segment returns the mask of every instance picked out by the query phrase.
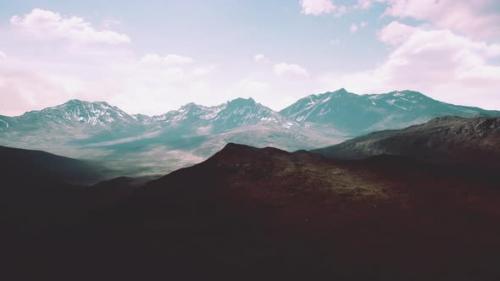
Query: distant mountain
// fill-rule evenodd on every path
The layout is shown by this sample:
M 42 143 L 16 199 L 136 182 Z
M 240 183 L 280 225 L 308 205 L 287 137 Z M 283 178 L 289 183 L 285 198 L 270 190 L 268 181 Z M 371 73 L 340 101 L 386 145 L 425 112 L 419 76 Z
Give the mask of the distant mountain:
M 61 105 L 37 111 L 30 111 L 18 117 L 6 117 L 0 116 L 4 129 L 38 129 L 42 128 L 46 129 L 55 126 L 76 127 L 74 126 L 87 127 L 105 127 L 120 124 L 134 124 L 138 122 L 138 118 L 130 115 L 118 108 L 110 105 L 105 102 L 89 102 L 78 100 L 71 100 Z
M 184 106 L 177 110 L 169 112 L 163 115 L 152 117 L 156 120 L 161 121 L 165 124 L 176 127 L 193 128 L 202 128 L 208 132 L 213 133 L 225 132 L 232 129 L 261 123 L 264 124 L 278 124 L 286 127 L 299 126 L 294 122 L 290 121 L 272 110 L 256 102 L 252 99 L 237 98 L 219 106 L 207 107 L 191 103 Z
M 0 144 L 19 147 L 38 149 L 78 158 L 98 160 L 127 175 L 160 174 L 199 162 L 219 150 L 228 142 L 236 142 L 258 146 L 275 146 L 283 149 L 294 150 L 324 146 L 339 141 L 333 138 L 324 136 L 320 133 L 309 129 L 250 99 L 239 98 L 217 106 L 208 107 L 191 103 L 159 116 L 130 115 L 119 109 L 103 102 L 89 102 L 72 100 L 62 105 L 28 113 L 18 117 L 0 117 L 0 123 L 5 125 L 0 130 Z
M 477 165 L 499 165 L 500 153 L 500 118 L 483 118 L 439 117 L 424 124 L 412 126 L 407 129 L 376 132 L 344 142 L 340 144 L 313 151 L 328 157 L 339 159 L 360 159 L 380 155 L 392 155 L 408 157 L 428 161 L 447 162 Z
M 8 117 L 0 116 L 0 124 L 4 124 L 0 128 L 0 145 L 22 148 L 42 150 L 69 157 L 93 159 L 104 153 L 101 151 L 93 151 L 74 144 L 80 141 L 86 140 L 93 142 L 120 138 L 145 133 L 146 129 L 141 119 L 136 116 L 130 115 L 118 108 L 103 102 L 89 102 L 77 100 L 71 100 L 63 104 L 38 111 L 31 111 L 17 117 Z
M 352 137 L 378 130 L 394 129 L 425 122 L 437 116 L 452 115 L 468 117 L 477 116 L 500 116 L 499 112 L 447 104 L 434 100 L 416 92 L 406 91 L 377 95 L 357 95 L 342 89 L 335 92 L 309 96 L 278 112 L 271 109 L 251 99 L 238 98 L 216 106 L 204 106 L 191 103 L 158 116 L 131 115 L 118 108 L 103 102 L 91 102 L 71 100 L 61 105 L 27 113 L 17 117 L 0 116 L 0 145 L 40 150 L 75 158 L 97 160 L 120 172 L 116 176 L 125 175 L 129 176 L 161 174 L 202 161 L 221 149 L 227 143 L 232 142 L 259 147 L 271 146 L 289 151 L 320 148 L 338 143 Z
M 447 116 L 475 117 L 480 116 L 500 116 L 500 111 L 489 111 L 478 108 L 454 105 L 435 100 L 415 91 L 396 91 L 384 94 L 370 95 L 359 95 L 348 92 L 344 88 L 336 91 L 317 95 L 312 95 L 302 99 L 282 110 L 281 114 L 298 122 L 310 124 L 323 127 L 323 130 L 331 130 L 349 136 L 356 136 L 370 132 L 388 129 L 397 129 L 426 122 L 436 117 Z

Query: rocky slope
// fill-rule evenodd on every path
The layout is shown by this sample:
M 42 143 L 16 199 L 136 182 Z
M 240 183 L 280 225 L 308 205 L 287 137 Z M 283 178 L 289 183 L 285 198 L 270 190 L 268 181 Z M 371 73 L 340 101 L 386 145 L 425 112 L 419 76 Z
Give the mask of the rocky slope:
M 480 116 L 500 116 L 500 111 L 489 111 L 478 108 L 454 105 L 435 100 L 415 91 L 397 91 L 384 94 L 372 95 L 357 95 L 349 92 L 344 89 L 317 95 L 312 95 L 304 98 L 284 109 L 279 113 L 298 122 L 311 124 L 313 126 L 321 126 L 325 130 L 329 130 L 350 136 L 356 136 L 370 132 L 389 129 L 397 129 L 426 122 L 436 117 L 447 116 L 475 117 Z
M 341 159 L 360 159 L 378 155 L 393 155 L 409 157 L 415 159 L 444 163 L 448 162 L 479 165 L 497 165 L 500 158 L 500 118 L 477 118 L 443 117 L 434 119 L 424 124 L 412 126 L 401 130 L 383 131 L 374 133 L 347 141 L 343 143 L 314 151 L 327 157 Z

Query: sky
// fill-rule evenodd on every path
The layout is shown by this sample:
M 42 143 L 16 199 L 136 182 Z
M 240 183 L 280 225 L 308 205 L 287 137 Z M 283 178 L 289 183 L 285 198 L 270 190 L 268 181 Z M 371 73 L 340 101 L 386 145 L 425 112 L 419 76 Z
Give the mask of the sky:
M 130 113 L 161 114 L 190 102 L 206 105 L 217 105 L 237 97 L 251 98 L 277 111 L 307 95 L 345 88 L 353 93 L 367 94 L 409 89 L 420 91 L 429 96 L 447 102 L 500 110 L 500 1 L 496 0 L 194 0 L 154 0 L 146 1 L 109 0 L 63 1 L 37 0 L 10 1 L 0 0 L 0 114 L 12 116 L 63 103 L 70 99 L 108 102 Z

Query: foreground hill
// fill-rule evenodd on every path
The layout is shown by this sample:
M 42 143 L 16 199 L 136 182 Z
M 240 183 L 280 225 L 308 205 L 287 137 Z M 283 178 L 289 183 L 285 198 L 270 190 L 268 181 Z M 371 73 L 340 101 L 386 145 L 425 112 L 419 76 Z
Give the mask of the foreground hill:
M 0 241 L 4 242 L 0 247 L 5 250 L 7 245 L 18 245 L 13 241 L 22 241 L 34 239 L 41 233 L 49 232 L 66 231 L 61 226 L 81 223 L 81 219 L 86 216 L 87 211 L 95 206 L 97 201 L 86 192 L 89 186 L 109 177 L 109 171 L 96 163 L 78 160 L 55 155 L 45 152 L 4 147 L 0 147 L 0 224 L 2 228 L 0 235 Z
M 277 112 L 251 99 L 238 98 L 216 106 L 205 106 L 192 103 L 158 116 L 131 115 L 116 107 L 104 102 L 91 102 L 71 100 L 64 104 L 37 111 L 32 111 L 16 117 L 0 116 L 0 145 L 41 150 L 70 157 L 97 160 L 120 172 L 115 175 L 133 176 L 162 174 L 203 161 L 231 142 L 260 147 L 272 146 L 289 151 L 318 148 L 336 144 L 349 138 L 374 131 L 401 128 L 425 122 L 435 117 L 450 115 L 467 117 L 486 116 L 500 116 L 500 112 L 449 104 L 434 100 L 420 93 L 411 91 L 400 91 L 377 95 L 357 95 L 342 89 L 337 91 L 306 97 L 281 111 Z
M 424 124 L 414 126 L 401 130 L 383 131 L 356 138 L 334 146 L 313 151 L 330 158 L 343 159 L 361 159 L 379 155 L 393 155 L 409 157 L 415 159 L 444 163 L 464 164 L 486 166 L 500 165 L 500 118 L 474 118 L 445 117 L 435 119 Z
M 39 185 L 46 183 L 87 184 L 95 183 L 104 179 L 108 171 L 95 163 L 73 159 L 52 154 L 46 152 L 12 148 L 0 146 L 0 169 L 2 176 L 1 180 L 3 188 L 7 188 L 10 183 L 17 184 L 24 182 L 28 184 Z
M 454 166 L 439 165 L 393 156 L 383 156 L 360 161 L 335 161 L 307 152 L 290 153 L 273 148 L 260 149 L 241 145 L 229 144 L 217 154 L 200 164 L 174 172 L 133 191 L 119 194 L 120 200 L 97 211 L 67 231 L 49 230 L 44 236 L 14 249 L 24 267 L 29 266 L 33 270 L 23 273 L 41 277 L 56 273 L 61 279 L 86 280 L 97 274 L 126 280 L 168 278 L 188 280 L 211 278 L 222 280 L 253 280 L 257 279 L 320 280 L 496 280 L 500 275 L 496 262 L 500 248 L 500 228 L 496 222 L 500 219 L 500 178 L 497 173 L 478 169 L 458 169 Z M 130 181 L 119 179 L 112 182 L 113 189 Z

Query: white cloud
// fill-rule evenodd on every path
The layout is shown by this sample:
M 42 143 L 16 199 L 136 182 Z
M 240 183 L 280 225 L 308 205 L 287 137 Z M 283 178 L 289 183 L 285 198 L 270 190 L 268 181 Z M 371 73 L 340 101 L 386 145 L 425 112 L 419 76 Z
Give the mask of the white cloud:
M 350 28 L 350 32 L 353 33 L 357 32 L 358 30 L 358 25 L 354 23 L 352 24 L 351 24 Z
M 357 8 L 362 9 L 369 9 L 372 5 L 374 1 L 372 0 L 358 0 L 358 2 L 356 6 Z
M 142 63 L 147 64 L 158 64 L 170 66 L 181 65 L 186 65 L 194 63 L 194 59 L 190 57 L 179 55 L 174 54 L 170 54 L 163 56 L 161 56 L 157 54 L 146 54 L 141 60 Z
M 350 29 L 349 29 L 351 33 L 355 33 L 361 29 L 366 27 L 367 25 L 368 24 L 364 21 L 360 22 L 359 24 L 355 23 L 351 24 Z
M 459 34 L 465 34 L 470 37 L 478 39 L 499 38 L 500 34 L 500 15 L 494 5 L 498 5 L 498 0 L 438 0 L 384 0 L 388 4 L 385 14 L 395 17 L 402 18 L 412 18 L 429 22 L 438 28 L 449 29 Z
M 300 65 L 283 62 L 284 63 L 279 63 L 274 65 L 273 70 L 276 75 L 283 77 L 296 77 L 294 78 L 300 77 L 304 78 L 309 76 L 309 74 L 307 70 L 301 66 Z
M 351 74 L 335 73 L 324 75 L 320 79 L 328 88 L 339 87 L 346 87 L 355 91 L 368 92 L 388 91 L 396 89 L 415 89 L 447 101 L 464 104 L 473 104 L 485 107 L 500 107 L 500 94 L 498 90 L 500 86 L 500 65 L 491 63 L 491 59 L 500 57 L 500 45 L 475 41 L 447 30 L 436 30 L 410 26 L 397 22 L 393 22 L 386 26 L 379 34 L 380 40 L 392 46 L 392 50 L 385 62 L 374 69 Z
M 214 72 L 217 68 L 217 66 L 215 65 L 210 65 L 206 66 L 199 66 L 194 68 L 192 72 L 193 75 L 196 76 L 200 77 L 201 76 L 205 76 L 210 74 Z
M 344 6 L 335 6 L 331 0 L 301 0 L 300 2 L 302 9 L 302 13 L 306 15 L 314 15 L 329 14 L 334 13 L 338 15 L 342 14 L 346 12 L 346 7 Z
M 68 17 L 52 11 L 40 9 L 33 9 L 31 12 L 23 16 L 14 15 L 10 20 L 12 26 L 29 34 L 39 39 L 51 40 L 54 39 L 61 39 L 68 40 L 72 42 L 88 44 L 89 43 L 118 44 L 125 43 L 129 43 L 130 39 L 127 35 L 106 29 L 100 30 L 95 29 L 92 24 L 79 17 L 73 16 Z
M 244 78 L 236 83 L 230 90 L 228 94 L 228 99 L 232 98 L 231 96 L 237 93 L 239 97 L 251 97 L 255 99 L 259 102 L 266 102 L 266 99 L 272 98 L 272 93 L 271 86 L 266 82 L 250 78 Z
M 113 79 L 106 81 L 101 81 L 95 85 L 101 87 L 95 90 L 104 93 L 113 93 L 108 97 L 108 101 L 132 113 L 160 114 L 172 109 L 177 108 L 186 103 L 194 101 L 203 104 L 212 104 L 214 99 L 212 85 L 212 75 L 216 66 L 207 66 L 194 63 L 190 64 L 180 64 L 175 65 L 165 64 L 144 64 L 141 59 L 135 63 L 126 62 L 115 66 L 112 75 Z
M 397 21 L 393 21 L 381 30 L 378 35 L 379 40 L 387 44 L 395 46 L 403 43 L 411 37 L 418 29 L 415 27 L 404 24 Z
M 0 67 L 0 114 L 17 115 L 29 110 L 39 109 L 63 103 L 72 98 L 77 98 L 90 101 L 104 100 L 118 106 L 131 113 L 160 114 L 192 101 L 207 104 L 223 101 L 213 88 L 215 84 L 216 65 L 197 63 L 193 60 L 181 59 L 177 57 L 168 56 L 165 64 L 163 60 L 158 64 L 152 64 L 144 63 L 141 58 L 129 53 L 123 53 L 118 57 L 108 58 L 104 55 L 95 60 L 93 53 L 84 53 L 75 58 L 70 56 L 62 62 L 54 62 L 50 58 L 34 56 L 22 59 L 11 55 Z
M 255 55 L 254 56 L 254 61 L 258 63 L 265 63 L 263 64 L 269 63 L 272 61 L 264 55 L 262 54 L 257 54 Z
M 0 98 L 2 101 L 0 104 L 0 110 L 1 114 L 12 115 L 18 115 L 27 110 L 40 109 L 49 106 L 54 105 L 54 102 L 60 103 L 66 101 L 71 97 L 64 87 L 46 75 L 37 73 L 29 70 L 13 69 L 10 67 L 0 64 Z

